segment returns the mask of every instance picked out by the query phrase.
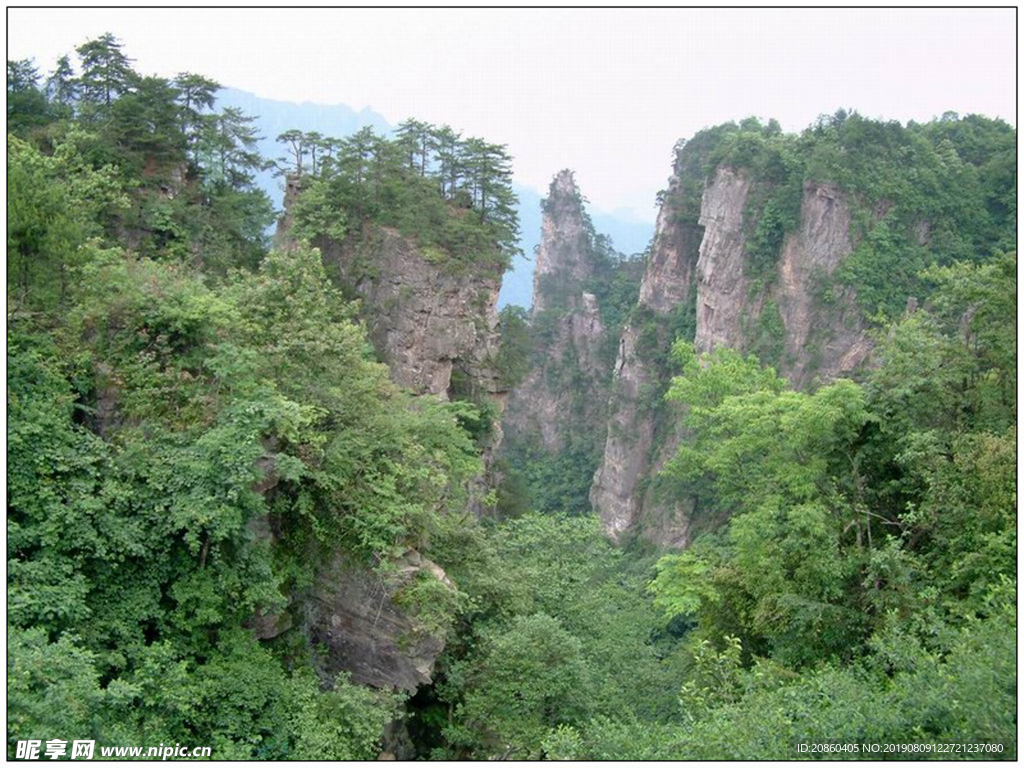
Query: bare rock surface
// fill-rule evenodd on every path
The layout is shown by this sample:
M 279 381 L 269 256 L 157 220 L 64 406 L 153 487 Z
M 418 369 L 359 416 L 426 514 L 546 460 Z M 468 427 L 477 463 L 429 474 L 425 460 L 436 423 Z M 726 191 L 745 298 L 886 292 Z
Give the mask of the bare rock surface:
M 625 328 L 620 341 L 612 381 L 607 432 L 602 459 L 591 486 L 590 500 L 611 539 L 619 541 L 624 534 L 633 529 L 645 505 L 650 506 L 654 503 L 649 491 L 640 490 L 644 480 L 651 475 L 656 425 L 650 402 L 662 388 L 659 378 L 662 374 L 655 363 L 637 351 L 642 330 L 635 322 Z M 667 327 L 669 316 L 691 299 L 695 286 L 698 253 L 703 235 L 703 228 L 680 221 L 670 202 L 679 191 L 680 179 L 674 175 L 657 219 L 654 240 L 640 285 L 638 304 L 640 309 L 653 315 L 657 324 Z M 652 534 L 659 539 L 681 540 L 685 533 Z
M 606 334 L 596 297 L 586 289 L 594 273 L 592 234 L 587 227 L 580 194 L 571 171 L 563 170 L 555 178 L 550 187 L 542 221 L 542 237 L 537 253 L 531 321 L 535 329 L 542 324 L 551 325 L 550 337 L 542 340 L 534 351 L 535 364 L 524 380 L 511 394 L 504 422 L 505 428 L 520 438 L 536 436 L 544 450 L 553 454 L 562 450 L 578 436 L 591 440 L 607 397 L 609 372 L 600 355 Z M 580 398 L 581 386 L 570 384 L 575 375 L 583 376 L 585 396 Z
M 340 244 L 327 240 L 319 242 L 327 268 L 361 297 L 370 336 L 396 383 L 418 394 L 448 395 L 454 368 L 459 367 L 473 379 L 475 385 L 490 393 L 504 392 L 490 364 L 498 348 L 497 300 L 501 281 L 501 269 L 481 266 L 465 266 L 430 258 L 406 237 L 387 227 L 369 226 Z
M 303 602 L 303 626 L 313 648 L 322 651 L 317 654 L 323 676 L 329 679 L 341 671 L 349 672 L 352 682 L 413 692 L 421 685 L 431 682 L 435 662 L 446 644 L 443 633 L 435 631 L 416 617 L 416 611 L 398 600 L 401 589 L 417 578 L 435 579 L 449 589 L 454 589 L 444 570 L 414 550 L 410 550 L 393 564 L 394 570 L 385 577 L 340 555 L 319 571 L 309 595 Z
M 743 344 L 742 321 L 751 311 L 752 300 L 757 301 L 750 293 L 748 280 L 744 273 L 745 255 L 744 211 L 752 182 L 745 172 L 722 166 L 708 183 L 702 201 L 700 224 L 705 228 L 697 265 L 697 322 L 694 343 L 697 351 L 711 351 L 718 347 L 739 348 Z
M 847 201 L 839 189 L 832 185 L 808 183 L 804 189 L 800 229 L 785 239 L 778 267 L 778 278 L 773 290 L 785 329 L 785 353 L 782 371 L 796 388 L 807 386 L 815 375 L 825 381 L 849 374 L 866 360 L 871 348 L 863 318 L 856 305 L 854 292 L 849 289 L 836 289 L 830 306 L 823 306 L 816 290 L 820 283 L 831 276 L 853 249 L 851 234 L 851 212 Z

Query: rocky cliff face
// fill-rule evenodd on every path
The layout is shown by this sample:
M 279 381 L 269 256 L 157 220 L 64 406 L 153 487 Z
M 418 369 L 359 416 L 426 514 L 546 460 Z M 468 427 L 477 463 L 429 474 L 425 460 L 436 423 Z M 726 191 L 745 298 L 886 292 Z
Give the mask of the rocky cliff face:
M 462 387 L 490 396 L 500 407 L 506 393 L 492 364 L 499 345 L 497 301 L 502 275 L 501 268 L 491 265 L 464 265 L 422 251 L 413 241 L 390 228 L 369 223 L 351 233 L 343 242 L 321 236 L 314 243 L 321 251 L 328 275 L 348 292 L 360 298 L 362 314 L 377 353 L 388 366 L 392 380 L 415 393 L 436 395 L 445 398 L 464 395 Z M 277 241 L 286 246 L 293 221 L 290 209 L 301 193 L 300 183 L 290 177 L 286 183 L 284 212 L 278 223 Z
M 602 460 L 595 475 L 590 493 L 590 500 L 610 537 L 616 540 L 633 526 L 638 516 L 641 499 L 637 486 L 648 470 L 654 427 L 653 419 L 647 414 L 641 412 L 641 400 L 651 386 L 653 372 L 636 351 L 638 330 L 632 326 L 626 328 L 623 334 L 614 371 L 613 390 L 607 434 Z
M 829 301 L 823 304 L 815 289 L 823 279 L 830 277 L 854 247 L 851 231 L 851 212 L 848 200 L 835 185 L 808 183 L 804 187 L 800 229 L 785 239 L 778 266 L 778 277 L 773 292 L 786 332 L 782 371 L 796 388 L 807 387 L 816 376 L 825 381 L 849 374 L 865 362 L 871 349 L 864 320 L 855 303 L 855 293 L 849 289 L 835 288 Z
M 320 249 L 328 275 L 349 295 L 360 298 L 360 312 L 378 356 L 387 364 L 392 381 L 416 394 L 491 403 L 499 416 L 507 394 L 494 366 L 499 340 L 496 306 L 502 274 L 497 266 L 461 264 L 425 253 L 412 240 L 389 228 L 367 223 L 340 242 L 323 236 L 313 243 Z M 289 597 L 285 610 L 257 614 L 249 623 L 256 637 L 268 640 L 294 627 L 305 635 L 325 681 L 346 670 L 354 682 L 409 691 L 430 682 L 435 661 L 443 649 L 445 632 L 421 616 L 421 607 L 406 601 L 410 586 L 426 580 L 438 581 L 441 590 L 454 588 L 443 569 L 413 549 L 374 571 L 339 552 L 319 563 L 313 585 Z M 285 211 L 278 223 L 277 246 L 288 247 L 293 223 L 292 207 L 303 191 L 297 179 L 286 180 Z M 276 535 L 269 520 L 259 520 L 250 529 L 255 543 L 272 544 Z M 486 467 L 502 439 L 497 416 L 483 450 Z M 273 467 L 257 491 L 273 493 Z M 483 491 L 489 480 L 484 476 L 476 481 Z
M 587 290 L 597 271 L 594 237 L 582 205 L 582 198 L 570 170 L 563 170 L 553 179 L 544 208 L 541 242 L 537 251 L 531 324 L 534 337 L 533 366 L 522 383 L 512 392 L 503 423 L 511 438 L 519 441 L 537 438 L 543 450 L 549 453 L 557 453 L 573 442 L 592 441 L 595 422 L 600 423 L 597 413 L 607 399 L 608 365 L 600 356 L 607 335 L 596 296 Z
M 412 549 L 394 563 L 394 573 L 386 578 L 353 565 L 343 557 L 337 557 L 317 574 L 317 579 L 303 603 L 303 622 L 306 633 L 313 647 L 323 649 L 316 657 L 325 677 L 331 677 L 341 670 L 349 671 L 353 682 L 384 688 L 394 688 L 411 692 L 431 681 L 435 661 L 445 647 L 445 637 L 443 632 L 423 621 L 417 614 L 417 610 L 402 601 L 403 589 L 418 579 L 434 579 L 449 589 L 454 588 L 442 568 Z
M 357 683 L 412 692 L 421 685 L 430 683 L 436 659 L 444 649 L 446 630 L 421 619 L 422 608 L 403 599 L 417 580 L 434 580 L 454 594 L 454 586 L 439 566 L 412 549 L 388 564 L 386 577 L 339 553 L 318 567 L 313 585 L 299 593 L 289 595 L 287 606 L 278 610 L 257 612 L 246 624 L 259 640 L 270 640 L 297 626 L 311 647 L 314 661 L 323 679 L 328 682 L 344 671 Z M 277 538 L 268 519 L 253 520 L 249 527 L 255 546 L 270 546 Z
M 246 624 L 258 640 L 270 640 L 296 627 L 305 638 L 322 679 L 331 681 L 341 672 L 347 672 L 356 683 L 411 692 L 431 681 L 434 663 L 444 648 L 447 628 L 422 619 L 423 607 L 406 598 L 417 581 L 432 580 L 454 595 L 455 588 L 442 568 L 412 548 L 400 556 L 392 558 L 384 567 L 372 570 L 365 564 L 354 562 L 341 551 L 326 559 L 311 549 L 310 558 L 319 563 L 313 584 L 285 597 L 283 606 L 270 610 L 258 610 Z M 248 521 L 249 547 L 271 547 L 280 539 L 280 530 L 268 514 Z M 264 479 L 253 485 L 253 490 L 271 499 L 280 480 L 272 455 L 276 445 L 266 444 L 268 453 L 257 462 Z
M 721 346 L 751 352 L 765 322 L 778 318 L 777 331 L 781 333 L 778 358 L 768 360 L 798 389 L 850 374 L 864 363 L 872 347 L 852 289 L 834 287 L 827 301 L 818 289 L 853 250 L 850 203 L 835 185 L 807 182 L 802 191 L 799 227 L 784 237 L 773 276 L 756 282 L 749 276 L 747 243 L 751 229 L 751 194 L 756 181 L 747 170 L 721 165 L 706 178 L 693 178 L 701 163 L 678 162 L 660 213 L 654 244 L 646 265 L 636 310 L 622 335 L 614 375 L 604 452 L 591 489 L 591 503 L 613 540 L 636 534 L 664 546 L 683 547 L 691 540 L 699 513 L 695 500 L 678 493 L 659 493 L 658 473 L 685 437 L 676 426 L 679 418 L 662 399 L 672 373 L 666 362 L 667 349 L 675 335 L 691 338 L 697 350 L 705 353 Z M 698 182 L 702 189 L 698 217 L 686 195 Z M 692 326 L 672 321 L 692 301 Z
M 673 176 L 657 220 L 654 240 L 641 282 L 637 309 L 623 332 L 614 369 L 608 426 L 602 459 L 591 486 L 590 500 L 610 536 L 616 540 L 634 529 L 645 507 L 653 506 L 651 489 L 640 488 L 662 460 L 664 451 L 655 449 L 658 404 L 666 386 L 665 366 L 657 358 L 652 347 L 663 353 L 670 342 L 672 315 L 688 306 L 694 296 L 698 252 L 704 233 L 701 223 L 688 220 L 681 208 L 684 180 L 682 171 Z M 653 538 L 672 544 L 680 544 L 685 533 L 685 519 L 680 515 L 662 515 L 669 528 L 683 526 L 683 531 L 662 530 Z
M 594 265 L 591 259 L 592 241 L 586 227 L 581 197 L 571 170 L 562 170 L 552 181 L 544 206 L 541 239 L 536 255 L 533 289 L 532 315 L 536 317 L 548 309 L 573 309 L 579 302 L 579 288 L 593 275 Z
M 503 439 L 501 415 L 505 407 L 508 392 L 495 367 L 500 341 L 498 327 L 497 302 L 501 284 L 501 268 L 484 265 L 466 266 L 430 259 L 412 241 L 388 227 L 367 225 L 341 243 L 322 237 L 318 242 L 329 274 L 347 289 L 359 296 L 371 340 L 394 382 L 418 395 L 432 395 L 447 399 L 467 399 L 477 403 L 489 402 L 494 416 L 486 439 L 481 444 L 485 473 L 475 481 L 472 508 L 477 515 L 484 511 L 480 501 L 492 484 L 491 465 Z
M 460 375 L 468 387 L 501 401 L 505 393 L 492 364 L 498 348 L 497 298 L 502 276 L 498 268 L 461 270 L 431 261 L 410 241 L 392 229 L 370 225 L 341 243 L 323 239 L 319 243 L 328 272 L 360 297 L 371 339 L 396 383 L 418 394 L 431 394 L 443 397 L 457 396 Z
M 752 339 L 751 329 L 769 307 L 777 311 L 783 330 L 781 354 L 777 360 L 767 360 L 797 388 L 809 386 L 815 377 L 824 382 L 851 373 L 866 360 L 870 348 L 864 320 L 855 303 L 855 291 L 833 285 L 827 300 L 818 295 L 818 288 L 853 250 L 850 205 L 839 188 L 832 184 L 804 183 L 798 229 L 784 237 L 774 276 L 767 288 L 758 289 L 745 274 L 745 206 L 751 183 L 747 173 L 722 166 L 709 181 L 704 194 L 700 220 L 705 229 L 697 267 L 697 321 L 694 341 L 697 351 L 710 351 L 720 346 L 749 351 Z
M 709 181 L 704 192 L 699 222 L 704 231 L 696 267 L 697 286 L 695 347 L 700 351 L 709 351 L 717 347 L 739 348 L 745 343 L 741 325 L 746 317 L 759 314 L 760 296 L 751 297 L 749 281 L 745 273 L 745 253 L 744 212 L 751 185 L 748 173 L 722 166 Z

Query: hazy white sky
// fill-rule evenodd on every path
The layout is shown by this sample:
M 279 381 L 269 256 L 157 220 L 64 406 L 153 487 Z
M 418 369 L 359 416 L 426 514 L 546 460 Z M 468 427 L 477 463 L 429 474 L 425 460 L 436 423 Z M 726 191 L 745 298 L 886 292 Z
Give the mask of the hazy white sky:
M 1015 16 L 1013 10 L 919 9 L 897 10 L 792 9 L 534 10 L 148 9 L 8 9 L 8 59 L 34 57 L 42 70 L 85 40 L 109 30 L 122 39 L 139 72 L 169 76 L 186 69 L 272 99 L 370 106 L 394 124 L 411 115 L 509 145 L 518 181 L 542 191 L 560 168 L 573 167 L 584 193 L 598 209 L 653 221 L 655 193 L 666 184 L 674 141 L 709 125 L 750 115 L 777 118 L 786 130 L 799 130 L 823 113 L 849 106 L 871 117 L 926 120 L 947 110 L 982 113 L 1015 122 Z

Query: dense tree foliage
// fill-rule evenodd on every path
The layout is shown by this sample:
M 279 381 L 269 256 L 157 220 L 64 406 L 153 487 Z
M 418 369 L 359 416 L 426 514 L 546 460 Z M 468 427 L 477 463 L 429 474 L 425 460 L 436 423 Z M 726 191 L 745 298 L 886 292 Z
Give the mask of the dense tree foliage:
M 748 663 L 761 658 L 809 673 L 826 663 L 851 682 L 873 669 L 907 671 L 899 684 L 920 685 L 923 700 L 944 687 L 918 669 L 983 643 L 982 654 L 1000 655 L 1005 627 L 1014 621 L 1016 528 L 1014 465 L 1016 460 L 1015 329 L 1004 320 L 1016 301 L 1016 258 L 1012 253 L 981 265 L 963 263 L 923 275 L 938 286 L 927 306 L 894 322 L 880 342 L 879 366 L 862 385 L 839 380 L 812 393 L 788 391 L 772 370 L 726 349 L 700 359 L 685 342 L 676 346 L 683 372 L 668 395 L 688 403 L 686 422 L 695 439 L 681 448 L 669 470 L 711 507 L 724 507 L 731 516 L 727 529 L 661 561 L 651 590 L 667 613 L 696 621 L 695 639 L 717 644 L 734 637 Z M 1012 668 L 998 662 L 990 672 L 988 693 L 974 692 L 995 705 L 976 725 L 979 732 L 1002 732 L 1001 743 L 1012 752 Z M 939 741 L 956 730 L 960 715 L 947 707 L 923 731 Z M 946 661 L 948 675 L 970 674 Z M 887 697 L 898 685 L 881 687 Z M 857 685 L 872 685 L 870 674 Z
M 772 279 L 783 238 L 799 224 L 800 202 L 807 181 L 835 184 L 854 200 L 856 250 L 835 278 L 852 284 L 877 326 L 875 356 L 863 381 L 839 380 L 808 392 L 793 391 L 762 359 L 773 359 L 766 337 L 748 358 L 728 348 L 698 356 L 693 349 L 693 308 L 682 306 L 671 320 L 634 311 L 629 322 L 639 330 L 637 351 L 659 371 L 675 370 L 666 399 L 680 406 L 686 438 L 658 481 L 695 502 L 701 535 L 686 551 L 658 559 L 647 593 L 664 616 L 640 643 L 664 649 L 668 629 L 672 651 L 658 663 L 673 671 L 677 699 L 670 708 L 640 713 L 621 703 L 609 714 L 570 698 L 546 705 L 528 681 L 548 680 L 540 690 L 585 689 L 583 669 L 600 663 L 580 652 L 562 614 L 518 615 L 503 626 L 538 655 L 506 656 L 495 635 L 484 634 L 469 666 L 494 680 L 502 702 L 532 702 L 514 718 L 524 724 L 539 710 L 558 713 L 513 737 L 498 729 L 465 731 L 457 716 L 487 704 L 494 723 L 506 716 L 480 679 L 464 678 L 464 710 L 455 709 L 452 754 L 591 759 L 751 759 L 801 757 L 801 743 L 904 744 L 915 750 L 966 738 L 994 749 L 985 756 L 1015 757 L 1016 387 L 1015 183 L 1007 150 L 1016 134 L 1002 122 L 948 115 L 924 126 L 879 123 L 841 112 L 796 137 L 755 121 L 710 129 L 679 148 L 676 171 L 683 184 L 664 195 L 679 226 L 696 226 L 702 185 L 685 186 L 725 163 L 748 169 L 753 179 L 746 266 L 759 289 Z M 565 453 L 545 461 L 518 460 L 532 478 L 538 508 L 584 511 L 586 483 L 573 484 L 582 470 Z M 509 691 L 500 680 L 505 666 L 526 669 Z M 520 515 L 525 507 L 510 489 L 506 512 Z M 565 653 L 557 658 L 543 651 L 556 634 Z M 628 552 L 612 571 L 645 562 Z M 614 631 L 615 619 L 604 619 L 593 635 Z M 659 426 L 674 412 L 655 403 Z M 885 757 L 849 752 L 816 757 Z M 563 593 L 563 607 L 580 599 Z
M 701 537 L 686 551 L 659 559 L 644 595 L 652 555 L 609 548 L 591 518 L 523 515 L 474 545 L 458 577 L 473 599 L 459 643 L 447 650 L 437 697 L 417 716 L 438 723 L 443 737 L 434 757 L 593 759 L 726 759 L 801 758 L 801 744 L 907 745 L 908 753 L 829 752 L 814 757 L 1016 757 L 1016 665 L 1015 328 L 1008 322 L 1016 302 L 1016 257 L 1011 253 L 982 264 L 962 263 L 922 275 L 935 289 L 926 305 L 890 324 L 880 338 L 877 366 L 865 382 L 838 381 L 810 393 L 793 391 L 769 368 L 727 349 L 699 357 L 685 340 L 674 347 L 679 371 L 668 396 L 686 403 L 686 426 L 691 436 L 667 469 L 679 490 L 698 495 L 709 513 L 727 516 L 726 527 Z M 926 753 L 934 745 L 967 742 L 988 745 L 986 753 Z
M 687 664 L 676 637 L 664 630 L 652 602 L 644 595 L 645 572 L 651 561 L 629 561 L 605 539 L 595 518 L 531 514 L 472 535 L 471 556 L 452 570 L 471 598 L 458 637 L 442 656 L 436 702 L 417 715 L 422 718 L 440 715 L 441 726 L 432 757 L 533 759 L 550 754 L 548 742 L 594 717 L 656 718 L 676 711 L 675 681 Z
M 930 756 L 1016 758 L 1016 296 L 1014 131 L 998 121 L 953 116 L 905 127 L 838 112 L 795 137 L 753 121 L 711 129 L 680 148 L 676 163 L 709 171 L 722 162 L 754 169 L 759 179 L 748 254 L 752 274 L 767 281 L 782 237 L 796 225 L 793 202 L 807 180 L 836 183 L 857 199 L 857 249 L 836 279 L 850 281 L 877 323 L 875 356 L 865 377 L 795 392 L 760 360 L 725 349 L 698 356 L 693 347 L 694 306 L 681 306 L 665 326 L 629 306 L 639 272 L 591 232 L 596 293 L 607 328 L 636 323 L 638 351 L 674 373 L 659 419 L 679 412 L 687 434 L 664 476 L 720 524 L 678 553 L 611 546 L 586 506 L 595 446 L 574 444 L 555 460 L 527 457 L 492 497 L 504 520 L 475 520 L 468 510 L 479 493 L 481 431 L 492 419 L 471 403 L 413 396 L 394 385 L 374 355 L 358 310 L 327 277 L 318 251 L 303 243 L 271 252 L 264 236 L 271 208 L 252 180 L 260 159 L 251 118 L 235 110 L 214 111 L 217 83 L 187 71 L 170 80 L 139 75 L 117 39 L 106 34 L 62 58 L 46 79 L 30 61 L 8 62 L 8 753 L 23 739 L 82 738 L 109 744 L 208 744 L 218 759 L 372 759 L 386 729 L 406 728 L 418 757 L 494 759 L 797 759 L 806 743 L 987 744 L 998 752 Z M 286 169 L 303 191 L 295 212 L 299 235 L 342 238 L 364 225 L 396 227 L 448 261 L 500 263 L 516 238 L 504 149 L 411 120 L 389 140 L 366 131 L 344 140 L 288 131 Z M 268 642 L 257 640 L 250 623 L 310 585 L 321 562 L 338 555 L 379 575 L 412 547 L 445 567 L 453 589 L 414 584 L 405 597 L 447 637 L 432 683 L 408 699 L 327 673 L 298 627 Z M 521 380 L 545 326 L 508 309 L 498 365 L 507 384 Z M 674 190 L 671 215 L 694 227 L 699 189 Z
M 109 199 L 101 216 L 86 210 L 78 216 L 109 238 L 116 238 L 137 253 L 159 259 L 198 264 L 211 276 L 234 266 L 256 266 L 266 247 L 266 230 L 273 218 L 270 202 L 256 185 L 254 175 L 265 163 L 254 150 L 257 137 L 249 118 L 231 109 L 219 114 L 212 110 L 218 83 L 186 73 L 172 80 L 137 74 L 116 38 L 106 35 L 79 46 L 80 71 L 78 75 L 68 56 L 63 57 L 43 88 L 32 62 L 8 62 L 8 132 L 37 147 L 47 160 L 33 161 L 19 155 L 18 163 L 34 162 L 40 167 L 26 172 L 62 175 L 75 184 L 100 183 L 132 191 L 113 207 Z M 51 247 L 20 241 L 18 255 L 28 261 L 58 258 Z M 27 201 L 25 215 L 46 216 L 47 206 L 62 206 L 60 199 Z M 87 206 L 95 206 L 99 199 L 92 192 L 78 198 Z M 66 192 L 46 186 L 57 198 Z M 32 190 L 25 178 L 17 188 Z M 79 215 L 74 211 L 63 211 L 62 217 Z
M 289 177 L 302 191 L 295 208 L 296 234 L 313 241 L 320 237 L 343 238 L 370 222 L 395 228 L 418 242 L 428 255 L 454 268 L 477 264 L 507 266 L 518 249 L 517 200 L 511 188 L 511 159 L 504 147 L 475 138 L 464 139 L 448 126 L 437 127 L 410 119 L 400 125 L 394 138 L 381 137 L 368 127 L 344 139 L 326 138 L 315 132 L 287 131 L 278 137 L 288 154 L 277 161 L 279 172 Z
M 315 675 L 311 649 L 299 643 L 270 648 L 245 628 L 255 613 L 281 607 L 290 591 L 309 583 L 317 561 L 341 551 L 369 569 L 414 546 L 427 551 L 457 528 L 468 504 L 469 480 L 481 472 L 477 448 L 461 424 L 472 417 L 472 406 L 412 397 L 389 382 L 386 367 L 375 361 L 356 310 L 327 279 L 318 251 L 300 247 L 267 254 L 264 233 L 269 205 L 251 175 L 263 162 L 254 151 L 250 119 L 236 111 L 211 112 L 216 83 L 189 73 L 170 81 L 137 76 L 114 37 L 105 36 L 80 47 L 81 76 L 63 59 L 44 94 L 34 69 L 24 62 L 9 65 L 9 91 L 37 96 L 12 100 L 8 154 L 8 444 L 9 746 L 25 738 L 96 738 L 103 744 L 209 744 L 218 758 L 366 759 L 376 756 L 384 726 L 397 716 L 398 696 Z M 258 532 L 269 519 L 279 539 L 274 546 Z

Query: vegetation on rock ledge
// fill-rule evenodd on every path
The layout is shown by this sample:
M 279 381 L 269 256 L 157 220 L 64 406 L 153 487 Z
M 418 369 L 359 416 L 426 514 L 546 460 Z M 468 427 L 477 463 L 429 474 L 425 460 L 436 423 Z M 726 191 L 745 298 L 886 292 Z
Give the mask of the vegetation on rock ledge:
M 393 139 L 377 136 L 370 127 L 343 139 L 325 138 L 316 133 L 289 131 L 277 138 L 290 148 L 290 157 L 279 160 L 279 168 L 302 189 L 294 208 L 296 236 L 312 240 L 323 235 L 339 241 L 368 221 L 395 228 L 416 241 L 427 255 L 436 253 L 443 264 L 449 260 L 459 265 L 496 264 L 506 268 L 517 251 L 519 229 L 515 208 L 517 201 L 511 187 L 511 159 L 503 147 L 475 138 L 464 139 L 449 126 L 437 127 L 410 119 L 401 125 Z

